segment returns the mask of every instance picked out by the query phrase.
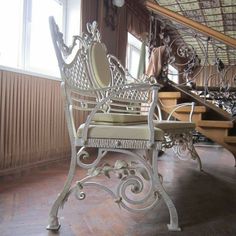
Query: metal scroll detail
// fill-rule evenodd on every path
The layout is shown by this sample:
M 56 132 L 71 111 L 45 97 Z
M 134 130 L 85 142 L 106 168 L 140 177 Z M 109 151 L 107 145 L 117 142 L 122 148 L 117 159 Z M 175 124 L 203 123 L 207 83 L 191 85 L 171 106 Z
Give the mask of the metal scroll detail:
M 212 38 L 177 23 L 175 23 L 163 17 L 155 15 L 153 18 L 158 19 L 160 26 L 160 31 L 159 35 L 160 41 L 159 45 L 165 45 L 165 60 L 163 68 L 163 76 L 170 78 L 177 77 L 181 79 L 177 86 L 187 86 L 191 91 L 207 101 L 226 111 L 234 117 L 236 117 L 236 105 L 235 101 L 236 97 L 236 71 L 235 73 L 236 52 L 235 48 L 226 45 Z M 176 70 L 170 70 L 168 66 L 173 66 Z
M 92 163 L 87 164 L 89 157 L 88 153 L 82 147 L 77 156 L 77 164 L 81 167 L 88 169 L 87 176 L 80 180 L 71 188 L 66 197 L 66 200 L 73 191 L 78 200 L 82 200 L 86 197 L 85 188 L 89 186 L 96 187 L 105 191 L 110 194 L 116 203 L 127 210 L 133 212 L 141 211 L 150 209 L 157 203 L 160 198 L 160 194 L 155 186 L 154 174 L 151 165 L 144 159 L 143 155 L 126 150 L 120 149 L 121 150 L 113 149 L 99 149 L 98 154 Z M 102 163 L 102 158 L 109 152 L 118 152 L 135 158 L 135 161 L 127 161 L 122 159 L 116 160 L 114 164 L 106 163 Z M 102 182 L 91 182 L 92 179 L 98 176 L 104 176 L 111 179 L 118 185 L 115 190 L 111 189 L 103 184 Z M 163 178 L 159 175 L 161 182 Z M 116 177 L 117 181 L 114 181 Z
M 216 65 L 217 69 L 215 73 L 210 74 L 205 81 L 204 90 L 204 95 L 205 99 L 209 100 L 218 107 L 226 111 L 234 116 L 236 115 L 236 111 L 233 111 L 233 107 L 235 106 L 236 94 L 236 89 L 231 87 L 235 87 L 236 83 L 236 74 L 234 66 L 229 66 L 226 68 L 224 64 L 219 57 L 216 60 Z
M 199 36 L 199 35 L 187 33 L 178 37 L 171 39 L 169 35 L 165 35 L 164 31 L 166 26 L 166 24 L 162 22 L 159 36 L 163 45 L 165 46 L 166 56 L 166 62 L 164 66 L 163 70 L 166 74 L 166 76 L 169 75 L 173 76 L 174 74 L 168 70 L 168 64 L 178 69 L 178 76 L 182 76 L 186 82 L 183 83 L 195 82 L 196 78 L 202 70 L 203 67 L 199 67 L 206 64 L 207 56 L 206 57 L 207 52 L 204 43 Z M 190 42 L 193 37 L 198 43 L 201 50 L 204 55 L 204 60 L 201 59 L 197 53 L 194 47 Z
M 177 157 L 181 160 L 187 160 L 191 159 L 193 160 L 197 160 L 199 165 L 200 170 L 202 170 L 202 166 L 200 158 L 196 151 L 194 146 L 193 143 L 193 138 L 192 131 L 186 132 L 186 129 L 185 131 L 177 133 L 165 133 L 165 140 L 162 144 L 162 147 L 163 149 L 168 148 L 172 148 L 173 151 Z

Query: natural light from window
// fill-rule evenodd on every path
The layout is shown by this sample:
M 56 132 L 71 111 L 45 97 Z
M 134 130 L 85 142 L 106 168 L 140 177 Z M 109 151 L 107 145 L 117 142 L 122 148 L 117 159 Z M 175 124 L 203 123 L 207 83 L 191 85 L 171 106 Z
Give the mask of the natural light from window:
M 0 3 L 0 29 L 1 33 L 0 42 L 0 64 L 6 66 L 14 67 L 18 67 L 19 65 L 19 58 L 21 43 L 22 22 L 23 16 L 23 0 L 6 0 L 8 1 L 1 0 Z
M 47 74 L 58 74 L 57 63 L 54 50 L 52 45 L 49 27 L 48 19 L 50 15 L 54 16 L 57 23 L 61 30 L 62 26 L 63 12 L 63 8 L 61 4 L 60 4 L 54 0 L 32 0 L 32 9 L 31 26 L 29 50 L 28 49 L 29 54 L 27 63 L 30 70 L 36 71 L 40 71 Z
M 128 33 L 127 53 L 126 61 L 126 65 L 129 72 L 133 77 L 137 78 L 138 72 L 138 68 L 140 59 L 141 49 L 142 42 L 134 36 L 132 34 Z M 146 65 L 147 65 L 148 58 L 147 47 L 146 50 L 146 59 L 145 57 Z
M 168 65 L 168 78 L 172 81 L 177 84 L 179 83 L 179 79 L 178 70 L 171 65 Z
M 0 0 L 0 28 L 1 32 L 0 43 L 0 66 L 12 69 L 18 69 L 39 74 L 48 75 L 55 77 L 59 77 L 59 70 L 50 34 L 48 17 L 53 15 L 60 29 L 64 34 L 64 39 L 73 37 L 71 34 L 79 34 L 80 28 L 80 0 L 5 0 L 7 1 Z

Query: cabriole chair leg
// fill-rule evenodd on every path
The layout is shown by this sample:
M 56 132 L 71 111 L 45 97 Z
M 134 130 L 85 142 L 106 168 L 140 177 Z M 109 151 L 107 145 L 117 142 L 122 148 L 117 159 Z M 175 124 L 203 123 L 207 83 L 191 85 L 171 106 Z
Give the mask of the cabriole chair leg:
M 68 194 L 70 190 L 71 184 L 72 183 L 76 168 L 76 148 L 72 148 L 72 152 L 71 161 L 69 172 L 64 186 L 62 190 L 58 195 L 57 198 L 53 204 L 49 214 L 49 223 L 47 227 L 48 230 L 52 230 L 56 231 L 59 230 L 60 226 L 60 224 L 58 218 L 58 212 L 60 207 L 64 204 L 67 199 L 69 195 Z
M 167 225 L 169 230 L 172 231 L 181 231 L 181 228 L 179 227 L 177 210 L 176 209 L 173 202 L 172 201 L 169 196 L 166 192 L 162 185 L 161 180 L 160 182 L 160 177 L 158 173 L 158 163 L 157 159 L 158 155 L 158 151 L 157 150 L 153 150 L 152 158 L 153 170 L 154 178 L 157 190 L 161 195 L 169 211 L 170 217 L 170 224 Z

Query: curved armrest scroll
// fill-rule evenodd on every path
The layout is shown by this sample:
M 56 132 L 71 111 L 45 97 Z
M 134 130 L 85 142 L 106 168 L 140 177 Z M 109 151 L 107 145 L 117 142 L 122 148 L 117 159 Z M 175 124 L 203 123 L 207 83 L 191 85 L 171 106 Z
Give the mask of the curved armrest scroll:
M 82 135 L 82 138 L 85 143 L 88 137 L 88 130 L 92 120 L 94 116 L 100 109 L 102 107 L 108 102 L 113 99 L 113 98 L 119 94 L 129 91 L 133 90 L 142 91 L 148 91 L 154 87 L 158 87 L 153 85 L 142 83 L 144 84 L 131 84 L 125 85 L 115 91 L 114 91 L 104 98 L 99 102 L 97 104 L 94 108 L 92 112 L 88 115 Z M 157 105 L 156 104 L 155 105 L 156 99 L 153 106 Z M 151 127 L 150 128 L 151 130 Z
M 185 103 L 181 103 L 176 105 L 170 106 L 168 106 L 164 105 L 160 100 L 159 103 L 160 103 L 162 107 L 167 108 L 173 108 L 170 112 L 167 118 L 167 120 L 168 122 L 173 115 L 175 111 L 176 112 L 179 109 L 184 107 L 191 106 L 191 110 L 189 114 L 189 122 L 192 122 L 192 116 L 194 111 L 195 103 L 196 102 Z M 161 115 L 160 108 L 159 106 L 158 113 L 160 115 Z

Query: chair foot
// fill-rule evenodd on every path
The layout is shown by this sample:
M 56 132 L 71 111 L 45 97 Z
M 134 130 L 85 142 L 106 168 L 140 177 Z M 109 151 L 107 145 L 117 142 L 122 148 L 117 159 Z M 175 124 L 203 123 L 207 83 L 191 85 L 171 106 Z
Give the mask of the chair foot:
M 162 185 L 158 187 L 161 190 L 160 193 L 161 194 L 164 201 L 168 209 L 170 216 L 170 224 L 167 224 L 169 230 L 172 231 L 181 231 L 181 228 L 179 227 L 178 214 L 175 206 L 173 202 L 169 196 L 164 189 Z
M 155 183 L 156 188 L 159 193 L 162 197 L 168 209 L 170 216 L 170 224 L 168 224 L 168 229 L 171 231 L 180 231 L 178 220 L 178 214 L 174 204 L 169 196 L 165 190 L 160 179 L 160 177 L 158 173 L 158 167 L 157 156 L 157 152 L 158 151 L 154 150 L 152 160 L 153 158 L 153 171 Z
M 47 230 L 58 231 L 60 227 L 59 220 L 58 222 L 58 217 L 56 216 L 52 217 L 50 217 L 49 222 L 49 224 L 46 228 Z
M 181 231 L 181 229 L 178 225 L 172 224 L 167 224 L 168 230 L 171 231 Z
M 48 230 L 55 230 L 55 231 L 59 230 L 60 226 L 58 219 L 58 212 L 60 207 L 62 207 L 67 200 L 69 196 L 71 193 L 70 189 L 71 185 L 74 175 L 76 167 L 76 149 L 72 149 L 72 154 L 70 167 L 68 175 L 64 186 L 60 194 L 59 193 L 51 208 L 49 216 L 49 224 L 47 227 Z

